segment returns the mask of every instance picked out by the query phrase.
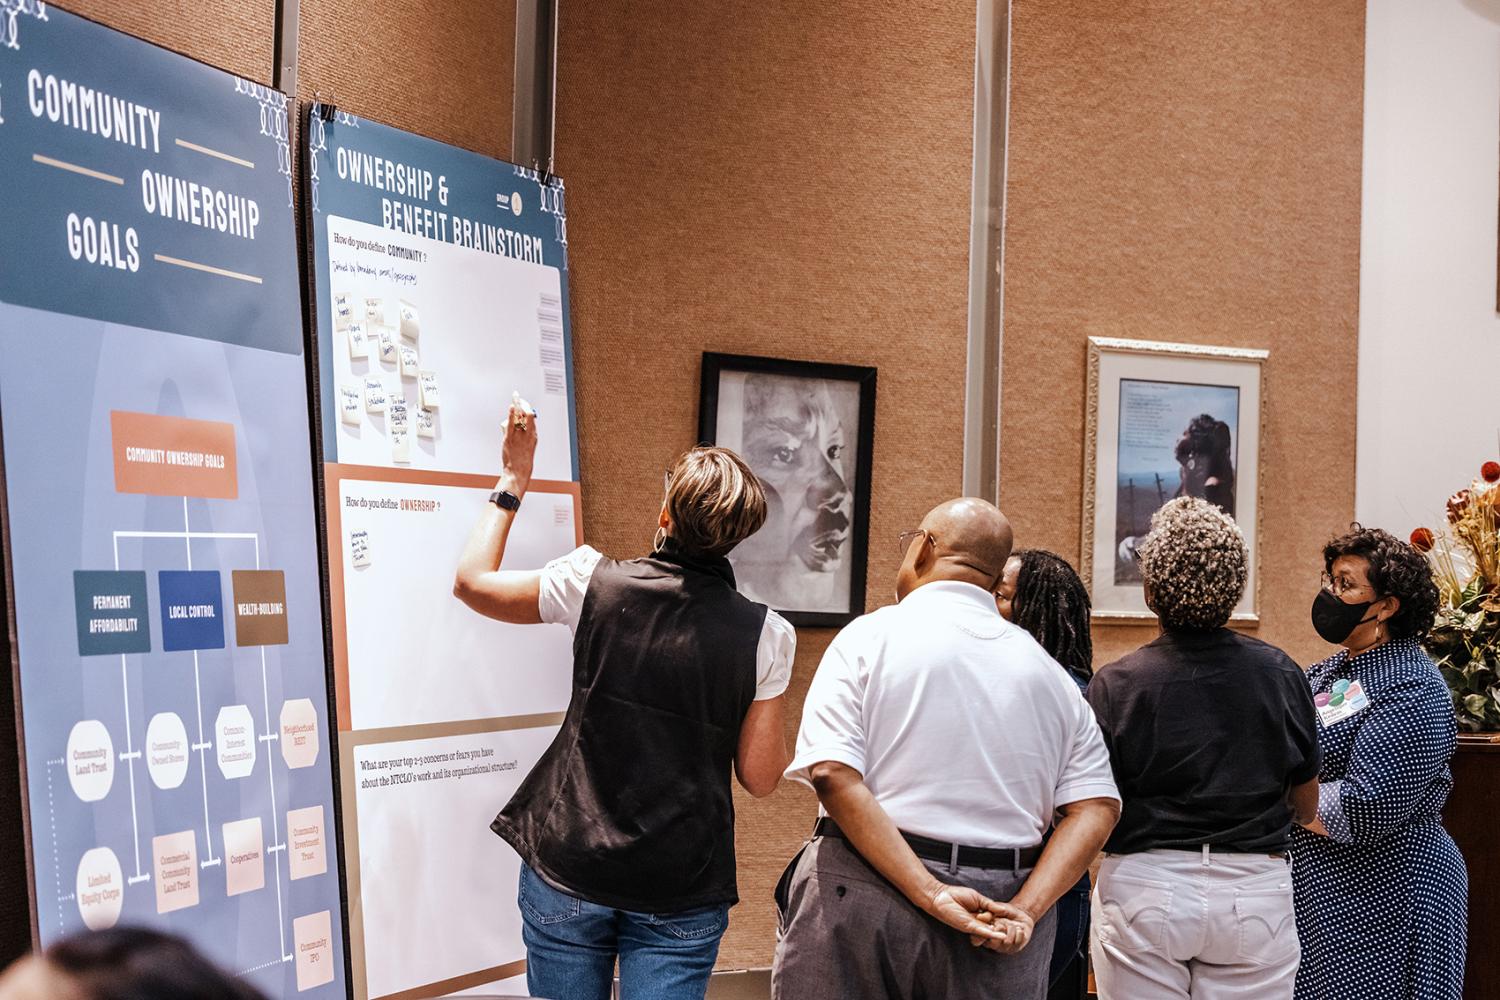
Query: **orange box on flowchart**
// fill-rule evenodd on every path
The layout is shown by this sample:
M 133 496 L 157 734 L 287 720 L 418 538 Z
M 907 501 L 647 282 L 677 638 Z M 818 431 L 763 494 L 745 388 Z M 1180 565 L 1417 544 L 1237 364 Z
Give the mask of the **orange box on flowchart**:
M 234 425 L 224 422 L 191 419 L 138 412 L 115 410 L 110 413 L 116 492 L 229 499 L 238 497 Z

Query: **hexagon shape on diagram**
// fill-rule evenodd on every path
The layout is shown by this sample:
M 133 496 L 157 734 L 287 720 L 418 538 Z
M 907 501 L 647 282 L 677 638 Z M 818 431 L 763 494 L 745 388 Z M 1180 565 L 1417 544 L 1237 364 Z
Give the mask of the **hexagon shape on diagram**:
M 257 740 L 253 719 L 246 705 L 233 705 L 221 708 L 215 724 L 216 736 L 215 745 L 219 767 L 225 778 L 231 779 L 242 778 L 251 774 L 255 765 Z
M 115 756 L 111 738 L 103 723 L 97 720 L 87 720 L 76 723 L 70 732 L 64 762 L 72 789 L 83 802 L 99 801 L 107 795 L 112 785 L 115 765 Z
M 293 769 L 311 766 L 316 762 L 319 750 L 318 718 L 312 700 L 304 698 L 284 701 L 280 718 L 280 736 L 281 752 L 288 767 Z
M 125 884 L 119 862 L 113 851 L 108 848 L 98 847 L 85 852 L 80 860 L 76 876 L 75 895 L 80 915 L 86 927 L 92 931 L 113 927 L 119 919 L 122 909 Z

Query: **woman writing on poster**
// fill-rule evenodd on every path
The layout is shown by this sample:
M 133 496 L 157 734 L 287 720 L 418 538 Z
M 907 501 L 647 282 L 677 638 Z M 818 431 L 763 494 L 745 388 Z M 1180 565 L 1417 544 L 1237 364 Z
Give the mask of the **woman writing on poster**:
M 518 399 L 507 416 L 501 478 L 461 557 L 454 594 L 481 614 L 514 624 L 564 623 L 574 635 L 571 699 L 560 733 L 491 826 L 522 858 L 519 892 L 529 991 L 537 997 L 602 1000 L 609 997 L 617 958 L 624 995 L 665 1000 L 701 1000 L 732 905 L 737 899 L 730 769 L 753 796 L 773 792 L 789 759 L 784 740 L 784 691 L 790 675 L 796 635 L 783 618 L 738 594 L 726 554 L 763 524 L 767 507 L 760 483 L 741 459 L 724 448 L 695 448 L 680 456 L 668 474 L 653 552 L 644 557 L 618 563 L 586 545 L 536 571 L 500 570 L 507 539 L 530 480 L 537 439 L 536 415 Z

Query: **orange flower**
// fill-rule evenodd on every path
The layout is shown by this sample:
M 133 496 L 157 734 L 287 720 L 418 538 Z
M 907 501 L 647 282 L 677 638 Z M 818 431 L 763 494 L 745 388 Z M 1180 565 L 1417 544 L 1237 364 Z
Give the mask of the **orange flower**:
M 1481 475 L 1484 480 L 1489 483 L 1493 483 L 1500 482 L 1500 462 L 1492 461 L 1486 461 L 1481 468 Z
M 1431 551 L 1435 543 L 1434 533 L 1426 527 L 1419 527 L 1413 531 L 1410 537 L 1410 544 L 1419 552 L 1426 553 Z

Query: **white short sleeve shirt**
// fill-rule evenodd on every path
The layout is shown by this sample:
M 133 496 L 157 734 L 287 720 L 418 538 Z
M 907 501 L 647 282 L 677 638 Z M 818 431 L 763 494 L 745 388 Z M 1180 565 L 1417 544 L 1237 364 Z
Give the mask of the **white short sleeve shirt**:
M 586 544 L 547 564 L 541 571 L 538 611 L 543 623 L 565 624 L 571 632 L 576 632 L 589 582 L 603 554 Z M 783 694 L 790 680 L 796 644 L 795 629 L 775 611 L 768 611 L 758 643 L 755 700 L 766 700 Z
M 810 785 L 809 768 L 821 761 L 838 761 L 860 772 L 873 795 L 900 829 L 911 833 L 976 847 L 1029 847 L 1040 842 L 1058 807 L 1088 798 L 1119 798 L 1105 744 L 1092 711 L 1073 680 L 1026 632 L 1002 619 L 990 594 L 971 584 L 943 581 L 920 586 L 901 602 L 857 619 L 836 636 L 821 662 L 806 699 L 795 756 L 785 776 Z

